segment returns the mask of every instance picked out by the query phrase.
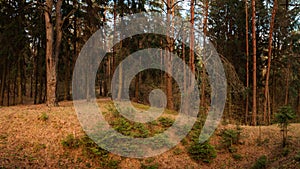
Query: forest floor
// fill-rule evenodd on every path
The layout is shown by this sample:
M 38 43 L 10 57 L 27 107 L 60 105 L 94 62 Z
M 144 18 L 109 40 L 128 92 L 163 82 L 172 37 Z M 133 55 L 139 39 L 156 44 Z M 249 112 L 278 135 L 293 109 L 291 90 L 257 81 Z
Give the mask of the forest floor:
M 249 168 L 255 163 L 257 159 L 263 155 L 267 156 L 267 168 L 300 168 L 300 163 L 295 158 L 300 150 L 300 124 L 292 124 L 289 128 L 289 134 L 290 138 L 288 148 L 281 148 L 281 135 L 280 130 L 277 125 L 265 126 L 261 126 L 261 138 L 258 142 L 259 134 L 259 127 L 247 126 L 241 126 L 242 130 L 240 144 L 235 146 L 237 151 L 235 153 L 231 153 L 223 149 L 218 149 L 221 141 L 220 132 L 225 129 L 235 129 L 237 125 L 224 125 L 220 124 L 209 142 L 217 148 L 217 157 L 209 163 L 199 162 L 192 160 L 188 154 L 186 145 L 182 142 L 172 149 L 160 155 L 151 158 L 141 159 L 126 158 L 111 154 L 96 156 L 103 152 L 94 150 L 95 156 L 85 149 L 87 146 L 82 146 L 76 141 L 85 136 L 76 115 L 72 101 L 60 102 L 60 106 L 49 108 L 43 104 L 39 105 L 22 105 L 7 107 L 0 107 L 0 168 L 123 168 L 150 168 L 214 168 L 218 169 L 227 168 Z M 110 101 L 100 99 L 99 104 L 103 110 Z

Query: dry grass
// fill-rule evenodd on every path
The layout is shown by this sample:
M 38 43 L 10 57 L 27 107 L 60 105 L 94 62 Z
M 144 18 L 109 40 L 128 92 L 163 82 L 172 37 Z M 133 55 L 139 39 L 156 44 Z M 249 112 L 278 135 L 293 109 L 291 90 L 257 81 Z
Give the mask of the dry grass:
M 49 108 L 44 105 L 25 105 L 0 108 L 0 168 L 74 168 L 109 168 L 109 165 L 104 166 L 100 163 L 104 160 L 96 157 L 92 158 L 85 155 L 81 148 L 73 149 L 66 148 L 62 146 L 61 142 L 67 135 L 72 134 L 77 138 L 83 137 L 84 135 L 71 102 L 61 102 L 59 107 Z M 234 160 L 231 154 L 222 150 L 218 150 L 217 158 L 209 164 L 195 162 L 187 155 L 186 147 L 181 144 L 161 155 L 155 157 L 144 159 L 135 159 L 125 158 L 110 154 L 107 161 L 113 162 L 118 161 L 118 168 L 140 168 L 143 166 L 156 166 L 159 168 L 249 168 L 259 156 L 266 155 L 270 161 L 268 164 L 269 168 L 284 168 L 300 168 L 299 163 L 292 159 L 296 152 L 300 151 L 300 124 L 294 124 L 290 126 L 289 136 L 292 136 L 290 147 L 290 153 L 285 157 L 281 156 L 282 149 L 280 147 L 281 137 L 279 128 L 275 125 L 261 127 L 262 138 L 259 146 L 257 140 L 259 132 L 259 127 L 242 126 L 242 144 L 237 146 L 238 150 L 237 153 L 244 157 L 240 160 Z M 217 147 L 221 138 L 216 134 L 211 138 L 210 142 Z M 99 102 L 100 108 L 105 111 L 105 106 L 111 102 L 104 100 Z M 234 124 L 225 126 L 219 126 L 216 133 L 220 132 L 223 128 L 235 128 Z M 167 112 L 168 116 L 176 114 L 175 112 Z M 48 116 L 48 119 L 42 119 L 43 114 Z M 144 106 L 133 104 L 141 109 Z

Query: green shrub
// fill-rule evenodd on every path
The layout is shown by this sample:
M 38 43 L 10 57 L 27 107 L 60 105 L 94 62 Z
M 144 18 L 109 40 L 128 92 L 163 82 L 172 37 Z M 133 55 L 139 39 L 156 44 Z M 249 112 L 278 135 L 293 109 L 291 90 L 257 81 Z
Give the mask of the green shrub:
M 282 154 L 285 158 L 290 152 L 290 149 L 286 147 L 284 148 L 283 149 Z
M 67 134 L 67 137 L 61 141 L 61 144 L 64 146 L 62 147 L 73 148 L 78 148 L 80 144 L 79 140 L 75 138 L 73 134 L 69 134 L 68 136 Z
M 188 148 L 188 152 L 191 158 L 195 160 L 196 161 L 201 161 L 205 162 L 210 163 L 210 161 L 214 158 L 216 158 L 216 151 L 214 147 L 207 142 L 201 143 L 195 142 Z
M 129 121 L 128 121 L 124 118 L 120 118 L 115 122 L 114 126 L 115 130 L 122 134 L 129 136 L 131 134 L 132 126 Z
M 282 136 L 282 146 L 285 147 L 287 143 L 287 140 L 288 126 L 290 123 L 296 116 L 293 110 L 290 106 L 284 106 L 279 109 L 278 113 L 275 114 L 275 122 L 278 123 L 279 127 L 281 128 Z
M 251 168 L 252 169 L 265 169 L 266 167 L 267 162 L 267 158 L 264 154 L 263 156 L 259 157 L 255 163 Z
M 230 152 L 233 153 L 237 151 L 236 148 L 233 147 L 233 145 L 237 145 L 240 141 L 241 128 L 240 130 L 239 128 L 235 130 L 233 129 L 226 129 L 221 132 L 221 147 L 226 149 Z
M 241 160 L 243 158 L 242 155 L 235 153 L 233 153 L 232 156 L 235 160 Z
M 294 159 L 299 162 L 300 162 L 300 151 L 295 155 Z
M 94 157 L 98 156 L 103 157 L 107 156 L 108 153 L 109 152 L 101 148 L 91 139 L 86 135 L 79 139 L 74 137 L 74 135 L 73 134 L 69 134 L 66 138 L 61 141 L 61 145 L 62 143 L 63 147 L 70 148 L 77 148 L 82 147 L 83 153 L 88 156 L 90 157 Z
M 141 169 L 158 169 L 159 167 L 158 168 L 159 165 L 157 163 L 153 165 L 149 165 L 141 164 Z
M 183 151 L 183 150 L 179 148 L 175 148 L 173 152 L 175 155 L 178 155 L 182 153 Z
M 149 136 L 150 132 L 145 125 L 146 124 L 136 123 L 135 123 L 133 127 L 134 131 L 135 129 L 134 133 L 135 132 L 133 136 L 143 138 L 147 138 Z
M 174 122 L 174 120 L 169 118 L 164 117 L 160 117 L 158 120 L 163 127 L 170 127 Z
M 110 160 L 108 161 L 102 161 L 101 165 L 102 165 L 103 168 L 116 169 L 120 167 L 118 167 L 120 162 L 121 161 L 115 160 Z
M 41 113 L 43 114 L 37 119 L 44 121 L 47 121 L 49 119 L 49 115 L 48 117 L 47 113 L 43 112 L 45 113 Z
M 88 156 L 91 157 L 97 157 L 95 156 L 106 157 L 108 155 L 108 151 L 105 150 L 100 147 L 91 139 L 86 135 L 80 139 L 80 144 L 83 148 L 83 153 Z

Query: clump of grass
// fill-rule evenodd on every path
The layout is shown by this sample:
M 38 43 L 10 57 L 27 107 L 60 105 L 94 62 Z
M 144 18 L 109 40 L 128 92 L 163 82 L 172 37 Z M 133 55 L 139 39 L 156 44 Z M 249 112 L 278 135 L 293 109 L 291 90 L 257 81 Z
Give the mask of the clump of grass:
M 267 157 L 264 155 L 259 157 L 251 168 L 252 169 L 265 169 L 267 164 Z
M 294 159 L 299 162 L 300 162 L 300 151 L 295 155 Z
M 156 163 L 152 165 L 141 164 L 141 169 L 158 169 L 159 167 L 158 163 Z
M 244 157 L 242 155 L 235 153 L 233 153 L 232 156 L 235 160 L 240 160 Z
M 43 121 L 47 121 L 49 118 L 49 117 L 46 112 L 43 112 L 39 118 L 38 119 Z
M 65 137 L 67 138 L 64 138 L 61 142 L 61 144 L 64 146 L 62 147 L 71 148 L 78 148 L 80 144 L 80 140 L 75 138 L 73 134 L 70 134 Z
M 175 148 L 173 152 L 175 155 L 180 155 L 183 151 L 183 150 L 179 148 Z
M 290 152 L 290 149 L 286 147 L 284 149 L 283 147 L 282 154 L 285 158 Z
M 107 157 L 109 152 L 105 150 L 100 147 L 91 139 L 86 135 L 84 136 L 80 139 L 80 144 L 82 148 L 83 146 L 83 153 L 89 157 Z
M 160 117 L 158 120 L 163 127 L 170 127 L 174 122 L 174 120 L 166 117 Z

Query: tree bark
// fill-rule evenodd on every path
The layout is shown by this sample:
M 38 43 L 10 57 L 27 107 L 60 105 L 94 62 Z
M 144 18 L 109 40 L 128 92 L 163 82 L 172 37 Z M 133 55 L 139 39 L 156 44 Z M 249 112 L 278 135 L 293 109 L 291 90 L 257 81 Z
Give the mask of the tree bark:
M 22 66 L 22 60 L 23 59 L 19 58 L 18 65 L 17 80 L 17 92 L 18 90 L 17 94 L 18 94 L 17 100 L 17 104 L 21 104 L 23 103 L 22 92 L 22 72 L 21 74 L 22 70 L 21 72 Z
M 202 63 L 202 71 L 201 80 L 202 78 L 201 85 L 201 104 L 200 104 L 202 108 L 205 108 L 206 106 L 205 89 L 206 87 L 206 72 L 205 65 L 206 64 Z M 207 28 L 208 17 L 209 0 L 205 0 L 205 6 L 204 10 L 205 14 L 203 22 L 203 28 L 204 38 L 203 45 L 205 51 L 206 45 Z
M 173 45 L 172 41 L 174 41 L 170 38 L 170 34 L 168 33 L 172 32 L 172 25 L 171 27 L 167 27 L 167 34 L 166 32 L 167 40 L 167 44 L 169 52 L 167 53 L 166 54 L 165 63 L 167 67 L 166 68 L 168 72 L 171 72 L 172 67 L 171 63 L 172 59 L 171 55 L 173 52 Z M 172 76 L 170 73 L 166 73 L 166 90 L 167 104 L 167 108 L 171 110 L 175 109 L 174 108 L 173 98 L 172 87 Z M 170 20 L 170 15 L 173 15 L 172 7 L 173 5 L 173 1 L 171 0 L 167 0 L 167 25 L 171 25 L 168 23 L 172 22 Z
M 297 101 L 297 114 L 300 115 L 300 88 L 298 88 L 298 92 Z M 299 117 L 299 116 L 298 115 L 298 117 Z
M 4 99 L 5 86 L 6 82 L 7 66 L 7 59 L 4 60 L 3 68 L 3 72 L 1 81 L 0 96 L 0 105 L 3 105 Z
M 184 68 L 183 77 L 183 82 L 184 80 L 183 85 L 183 90 L 185 94 L 187 90 L 187 83 L 186 70 L 186 66 L 185 61 L 186 63 L 185 48 L 185 40 L 186 40 L 184 35 L 186 34 L 183 34 L 182 47 L 182 59 L 184 63 L 184 67 L 183 70 Z
M 270 69 L 271 65 L 272 49 L 273 31 L 275 19 L 275 17 L 277 9 L 277 0 L 274 0 L 273 8 L 272 13 L 270 25 L 269 35 L 268 48 L 268 62 L 266 74 L 266 80 L 264 94 L 265 97 L 264 102 L 263 119 L 264 123 L 266 123 L 266 121 L 269 125 L 270 123 L 269 119 L 267 122 L 267 105 L 269 92 L 269 83 Z
M 287 105 L 288 105 L 289 97 L 289 83 L 290 69 L 290 63 L 288 63 L 287 71 L 286 75 L 285 90 L 285 100 L 284 104 Z
M 119 77 L 118 90 L 117 99 L 120 100 L 121 100 L 122 96 L 122 92 L 123 88 L 122 90 L 123 84 L 123 80 L 122 75 L 123 77 L 123 70 L 122 72 L 123 67 L 122 69 L 122 63 L 120 63 L 119 66 L 119 74 L 118 79 Z
M 195 40 L 194 35 L 194 0 L 191 0 L 190 3 L 190 13 L 191 17 L 190 22 L 190 43 L 189 50 L 190 48 L 189 52 L 190 56 L 189 62 L 190 60 L 190 68 L 193 74 L 194 73 L 195 73 L 194 54 L 194 38 Z M 192 78 L 191 76 L 190 78 Z
M 7 85 L 7 106 L 10 106 L 10 84 L 11 80 L 9 77 Z M 9 69 L 8 72 L 10 72 Z
M 68 51 L 66 55 L 68 56 L 65 56 L 65 65 L 66 63 L 65 71 L 65 75 L 64 90 L 65 90 L 64 95 L 64 100 L 70 100 L 70 71 L 71 65 L 70 61 L 71 63 L 69 56 L 70 56 Z
M 47 87 L 46 91 L 47 95 L 47 104 L 48 106 L 52 106 L 56 104 L 56 94 L 55 96 L 56 90 L 55 88 L 56 84 L 56 80 L 55 63 L 55 59 L 53 53 L 53 49 L 54 33 L 52 21 L 51 16 L 53 4 L 53 1 L 51 0 L 46 0 L 46 4 L 47 10 L 46 9 L 44 13 L 45 17 L 46 35 L 46 69 Z
M 249 91 L 248 93 L 249 87 L 249 37 L 248 33 L 249 29 L 248 18 L 248 0 L 245 0 L 245 6 L 246 22 L 246 28 L 245 32 L 246 36 L 246 89 L 247 87 L 246 99 L 245 116 L 245 123 L 247 126 L 248 122 L 249 106 Z
M 257 114 L 256 95 L 257 90 L 256 89 L 257 85 L 256 70 L 256 12 L 255 7 L 256 9 L 255 0 L 251 0 L 252 4 L 252 36 L 253 54 L 253 97 L 252 114 L 252 125 L 256 126 L 257 124 Z

